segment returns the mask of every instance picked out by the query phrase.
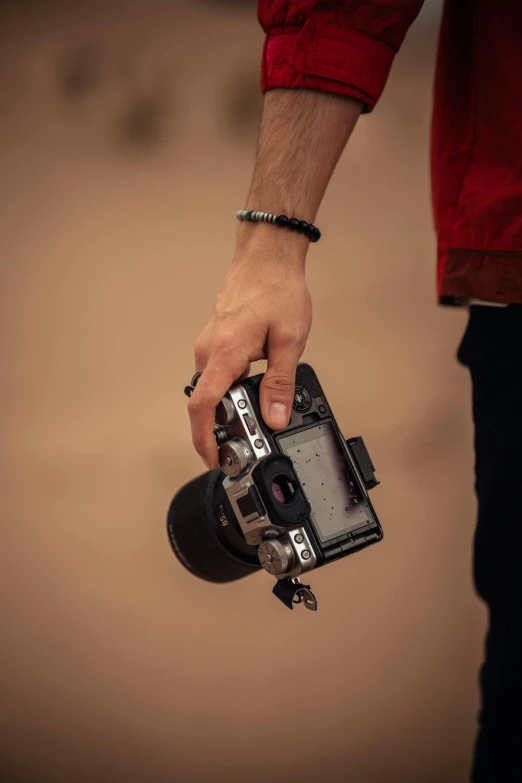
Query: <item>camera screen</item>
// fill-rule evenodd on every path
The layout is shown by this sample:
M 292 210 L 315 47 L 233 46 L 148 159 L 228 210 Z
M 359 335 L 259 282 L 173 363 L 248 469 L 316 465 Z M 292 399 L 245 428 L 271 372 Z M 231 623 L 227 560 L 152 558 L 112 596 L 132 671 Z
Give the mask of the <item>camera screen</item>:
M 311 520 L 323 545 L 344 533 L 362 526 L 369 520 L 369 511 L 361 493 L 349 462 L 341 447 L 332 424 L 328 421 L 300 432 L 280 438 L 279 444 L 283 452 L 292 459 L 296 473 L 312 508 Z

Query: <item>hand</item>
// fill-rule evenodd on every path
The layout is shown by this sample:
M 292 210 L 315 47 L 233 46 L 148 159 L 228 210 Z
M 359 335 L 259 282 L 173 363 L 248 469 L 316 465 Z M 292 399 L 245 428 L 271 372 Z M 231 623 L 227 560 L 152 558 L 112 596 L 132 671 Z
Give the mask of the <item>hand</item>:
M 305 279 L 303 243 L 293 244 L 276 239 L 239 250 L 221 286 L 210 321 L 197 340 L 194 351 L 196 371 L 202 372 L 188 405 L 194 447 L 209 470 L 218 466 L 218 449 L 213 431 L 216 407 L 234 382 L 248 377 L 252 360 L 268 359 L 267 370 L 260 387 L 260 402 L 263 419 L 271 429 L 280 430 L 288 425 L 294 395 L 296 367 L 303 352 L 312 323 L 312 303 Z

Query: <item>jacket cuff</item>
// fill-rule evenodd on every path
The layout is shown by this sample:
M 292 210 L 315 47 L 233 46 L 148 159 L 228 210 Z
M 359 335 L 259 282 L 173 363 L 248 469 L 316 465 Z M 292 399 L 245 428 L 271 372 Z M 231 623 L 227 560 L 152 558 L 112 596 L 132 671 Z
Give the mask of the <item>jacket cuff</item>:
M 388 45 L 363 33 L 336 25 L 308 20 L 302 28 L 279 28 L 268 34 L 263 51 L 261 75 L 261 89 L 263 93 L 273 88 L 304 88 L 329 92 L 352 97 L 363 102 L 366 112 L 371 111 L 377 102 L 385 86 L 395 53 Z

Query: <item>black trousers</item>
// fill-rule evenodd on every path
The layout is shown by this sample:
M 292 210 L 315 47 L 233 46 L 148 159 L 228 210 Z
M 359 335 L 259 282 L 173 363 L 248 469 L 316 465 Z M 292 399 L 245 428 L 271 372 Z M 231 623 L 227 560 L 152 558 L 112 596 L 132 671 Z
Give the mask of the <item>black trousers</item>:
M 503 308 L 472 305 L 467 328 L 458 351 L 458 360 L 469 368 L 472 380 L 475 433 L 475 486 L 478 502 L 478 517 L 475 535 L 473 568 L 475 588 L 489 609 L 489 627 L 485 645 L 485 659 L 480 673 L 481 705 L 471 780 L 475 783 L 520 783 L 522 779 L 522 305 Z

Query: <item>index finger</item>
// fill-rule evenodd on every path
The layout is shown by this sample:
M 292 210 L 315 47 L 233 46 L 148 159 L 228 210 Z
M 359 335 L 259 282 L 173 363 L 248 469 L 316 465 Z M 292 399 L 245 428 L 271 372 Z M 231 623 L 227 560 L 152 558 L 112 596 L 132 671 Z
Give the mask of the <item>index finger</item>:
M 212 356 L 198 381 L 195 389 L 190 398 L 188 405 L 192 436 L 194 447 L 205 463 L 208 469 L 215 469 L 218 465 L 218 450 L 214 432 L 216 409 L 222 398 L 233 384 L 243 373 L 248 362 L 241 356 Z

